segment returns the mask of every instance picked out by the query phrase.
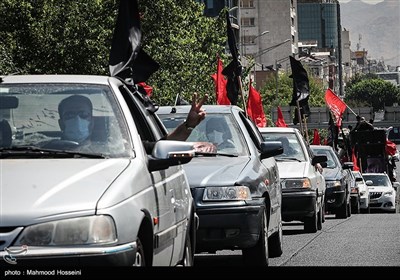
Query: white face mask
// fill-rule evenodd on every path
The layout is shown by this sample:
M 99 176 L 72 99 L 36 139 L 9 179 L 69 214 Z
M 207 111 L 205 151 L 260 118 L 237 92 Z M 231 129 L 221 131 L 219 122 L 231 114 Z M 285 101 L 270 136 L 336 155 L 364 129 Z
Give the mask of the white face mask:
M 212 132 L 207 134 L 207 136 L 210 142 L 211 142 L 218 145 L 222 143 L 223 141 L 223 133 L 215 130 Z
M 77 116 L 71 119 L 65 120 L 65 126 L 64 135 L 66 140 L 68 140 L 75 141 L 79 143 L 83 141 L 89 137 L 89 127 L 90 123 L 88 120 L 80 118 L 81 117 Z

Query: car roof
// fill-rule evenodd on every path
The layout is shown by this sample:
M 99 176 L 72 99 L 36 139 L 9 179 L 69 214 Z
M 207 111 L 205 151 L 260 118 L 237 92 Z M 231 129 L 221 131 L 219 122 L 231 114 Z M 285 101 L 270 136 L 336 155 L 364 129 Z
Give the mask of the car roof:
M 330 150 L 334 149 L 330 146 L 326 145 L 310 145 L 310 148 L 314 150 L 318 149 L 321 150 Z
M 277 132 L 292 133 L 296 131 L 300 131 L 296 128 L 286 127 L 259 127 L 260 132 Z
M 110 79 L 117 79 L 109 76 L 91 75 L 73 75 L 63 74 L 61 75 L 15 75 L 3 76 L 1 84 L 24 83 L 74 83 L 95 84 L 99 84 L 108 85 Z
M 202 108 L 204 110 L 208 113 L 230 113 L 234 110 L 243 111 L 241 108 L 235 105 L 203 105 Z M 179 114 L 180 113 L 186 113 L 190 110 L 191 106 L 192 105 L 180 105 L 178 106 L 160 106 L 158 110 L 157 109 L 157 114 L 170 114 L 173 108 L 175 108 L 175 113 Z

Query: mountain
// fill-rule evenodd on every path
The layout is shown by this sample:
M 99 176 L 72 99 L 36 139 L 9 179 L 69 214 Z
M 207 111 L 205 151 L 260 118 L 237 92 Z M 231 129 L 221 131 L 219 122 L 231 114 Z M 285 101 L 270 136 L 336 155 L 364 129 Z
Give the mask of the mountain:
M 368 58 L 380 60 L 384 59 L 386 65 L 396 66 L 400 66 L 400 0 L 385 0 L 375 5 L 367 4 L 359 0 L 353 0 L 349 2 L 340 4 L 341 14 L 341 21 L 342 29 L 344 28 L 350 32 L 351 48 L 353 51 L 357 50 L 357 43 L 361 44 L 359 50 L 365 49 L 368 53 Z

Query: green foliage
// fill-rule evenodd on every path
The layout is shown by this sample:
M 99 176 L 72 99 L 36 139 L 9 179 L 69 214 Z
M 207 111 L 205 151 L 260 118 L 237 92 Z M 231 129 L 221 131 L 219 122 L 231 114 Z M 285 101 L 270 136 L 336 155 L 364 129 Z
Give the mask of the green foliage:
M 45 0 L 32 1 L 28 0 L 3 0 L 0 4 L 0 35 L 7 49 L 7 57 L 11 58 L 13 68 L 10 72 L 18 71 L 22 73 L 39 74 L 62 73 L 77 74 L 108 74 L 108 57 L 114 22 L 116 14 L 116 0 L 61 1 Z M 3 74 L 8 74 L 2 65 Z
M 392 106 L 394 102 L 400 102 L 400 90 L 396 86 L 389 82 L 381 79 L 360 79 L 357 83 L 353 83 L 350 88 L 346 88 L 346 92 L 345 101 L 349 105 L 356 105 L 365 104 L 368 106 L 373 107 L 374 111 L 377 111 L 384 108 L 386 106 Z
M 119 0 L 68 0 L 64 1 L 46 0 L 1 0 L 0 5 L 0 37 L 2 41 L 0 48 L 0 75 L 15 73 L 46 74 L 55 73 L 109 75 L 108 61 L 118 8 Z M 215 19 L 203 16 L 204 6 L 192 0 L 141 0 L 138 5 L 142 18 L 143 41 L 142 45 L 147 53 L 161 65 L 160 69 L 146 82 L 153 87 L 153 99 L 164 105 L 173 103 L 178 92 L 183 99 L 190 100 L 193 92 L 210 95 L 210 102 L 215 102 L 214 84 L 210 76 L 216 71 L 216 57 L 218 53 L 225 61 L 226 27 L 224 14 Z
M 226 24 L 223 10 L 218 18 L 211 18 L 203 16 L 204 6 L 194 1 L 182 0 L 164 0 L 160 1 L 148 0 L 143 0 L 138 2 L 143 13 L 142 23 L 143 35 L 143 45 L 146 52 L 161 65 L 160 69 L 147 81 L 154 89 L 153 98 L 160 104 L 172 105 L 178 92 L 186 100 L 190 101 L 194 91 L 202 95 L 208 93 L 210 97 L 209 103 L 215 103 L 214 84 L 210 76 L 216 72 L 216 54 L 224 55 L 226 40 Z
M 271 72 L 271 74 L 267 77 L 267 81 L 260 91 L 264 105 L 264 111 L 267 116 L 269 121 L 270 119 L 271 111 L 278 106 L 288 106 L 292 98 L 293 90 L 293 79 L 289 77 L 291 73 L 279 72 L 278 83 L 278 94 L 276 94 L 276 78 L 275 73 Z M 323 88 L 323 85 L 321 80 L 315 77 L 308 72 L 310 91 L 309 103 L 310 107 L 318 107 L 325 106 L 325 102 L 324 98 L 326 89 Z

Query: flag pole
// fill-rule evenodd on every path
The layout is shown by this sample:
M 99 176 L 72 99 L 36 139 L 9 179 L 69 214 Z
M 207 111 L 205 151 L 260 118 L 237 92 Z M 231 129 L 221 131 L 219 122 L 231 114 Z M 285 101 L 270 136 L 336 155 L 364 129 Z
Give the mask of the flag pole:
M 307 143 L 309 143 L 309 137 L 307 125 L 306 119 L 308 118 L 304 117 L 303 122 L 304 120 L 305 131 Z
M 247 109 L 245 100 L 243 92 L 242 82 L 241 80 L 241 76 L 239 76 L 237 77 L 239 85 L 239 90 L 240 90 L 239 94 L 241 94 L 243 102 L 244 109 L 246 117 L 248 117 Z M 250 86 L 251 84 L 251 78 L 250 80 Z
M 298 118 L 300 126 L 300 129 L 302 133 L 302 134 L 304 138 L 304 131 L 302 121 L 300 107 L 299 101 L 297 100 L 296 99 L 297 108 Z

